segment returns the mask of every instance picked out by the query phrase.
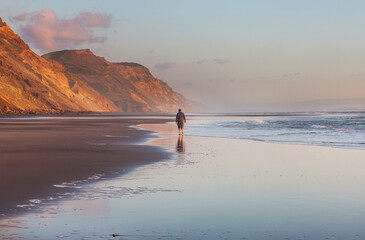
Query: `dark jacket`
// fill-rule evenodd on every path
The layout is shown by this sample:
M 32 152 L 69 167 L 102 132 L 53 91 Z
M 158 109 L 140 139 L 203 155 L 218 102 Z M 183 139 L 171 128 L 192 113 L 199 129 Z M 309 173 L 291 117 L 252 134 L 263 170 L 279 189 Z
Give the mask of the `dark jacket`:
M 186 122 L 186 120 L 185 116 L 183 112 L 178 112 L 176 116 L 176 122 L 178 123 L 182 123 Z

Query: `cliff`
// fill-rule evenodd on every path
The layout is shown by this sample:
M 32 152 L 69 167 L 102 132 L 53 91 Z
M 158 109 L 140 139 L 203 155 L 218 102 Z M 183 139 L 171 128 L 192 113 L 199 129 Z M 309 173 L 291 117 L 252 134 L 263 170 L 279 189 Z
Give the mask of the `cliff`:
M 115 111 L 119 110 L 111 101 L 103 97 L 88 86 L 84 84 L 76 82 L 65 75 L 65 70 L 62 65 L 55 62 L 51 62 L 39 56 L 29 49 L 28 45 L 6 25 L 3 24 L 0 28 L 0 113 L 54 113 L 95 111 L 93 112 Z
M 147 68 L 135 63 L 111 63 L 100 57 L 95 56 L 90 50 L 74 50 L 49 53 L 41 57 L 34 53 L 24 41 L 9 28 L 0 18 L 0 113 L 52 113 L 77 112 L 175 112 L 178 107 L 191 109 L 191 104 L 181 95 L 173 91 L 166 83 L 153 77 Z
M 80 79 L 86 84 L 90 86 L 104 97 L 111 100 L 114 104 L 124 112 L 175 112 L 179 107 L 190 109 L 192 108 L 191 104 L 181 95 L 175 92 L 164 82 L 154 77 L 146 67 L 136 63 L 113 63 L 106 60 L 102 57 L 95 56 L 88 48 L 84 50 L 67 50 L 49 53 L 43 56 L 44 58 L 58 62 L 67 70 L 66 75 L 71 79 L 76 78 Z

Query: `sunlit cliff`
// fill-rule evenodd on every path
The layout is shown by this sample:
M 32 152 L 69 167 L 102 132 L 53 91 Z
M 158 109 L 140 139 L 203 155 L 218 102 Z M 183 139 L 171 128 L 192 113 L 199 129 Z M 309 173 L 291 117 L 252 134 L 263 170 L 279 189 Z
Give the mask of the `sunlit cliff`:
M 34 53 L 25 42 L 6 25 L 0 18 L 0 113 L 52 113 L 75 112 L 166 112 L 175 111 L 179 107 L 192 110 L 192 104 L 181 95 L 175 92 L 164 82 L 152 76 L 148 69 L 141 65 L 133 63 L 111 63 L 101 57 L 97 57 L 89 50 L 68 50 L 50 53 L 41 57 Z

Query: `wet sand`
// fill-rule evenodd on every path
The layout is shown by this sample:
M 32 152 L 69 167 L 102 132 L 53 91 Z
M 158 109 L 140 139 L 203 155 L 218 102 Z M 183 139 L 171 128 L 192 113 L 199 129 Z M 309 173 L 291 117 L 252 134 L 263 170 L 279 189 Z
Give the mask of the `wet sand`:
M 142 166 L 118 177 L 89 184 L 80 184 L 80 190 L 61 201 L 41 205 L 38 210 L 18 216 L 0 219 L 0 239 L 136 239 L 269 239 L 365 239 L 365 194 L 363 190 L 365 183 L 365 151 L 361 150 L 339 149 L 327 147 L 278 144 L 247 140 L 192 136 L 188 130 L 184 136 L 178 136 L 175 125 L 170 123 L 138 125 L 149 131 L 160 131 L 161 138 L 153 138 L 147 144 L 168 150 L 171 154 L 166 160 Z
M 152 136 L 150 132 L 138 130 L 129 126 L 138 123 L 154 123 L 168 121 L 159 119 L 128 119 L 102 117 L 75 118 L 69 117 L 56 117 L 51 119 L 35 118 L 0 119 L 0 216 L 23 211 L 15 206 L 25 204 L 30 199 L 39 199 L 45 197 L 52 197 L 67 190 L 63 188 L 53 186 L 68 182 L 112 176 L 125 172 L 138 166 L 168 158 L 169 154 L 156 147 L 137 144 Z

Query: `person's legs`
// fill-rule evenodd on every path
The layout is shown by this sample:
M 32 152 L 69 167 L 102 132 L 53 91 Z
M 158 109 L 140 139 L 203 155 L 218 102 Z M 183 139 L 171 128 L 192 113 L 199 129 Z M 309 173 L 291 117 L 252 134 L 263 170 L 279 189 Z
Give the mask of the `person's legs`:
M 177 123 L 177 124 L 179 131 L 179 135 L 182 133 L 183 134 L 184 123 L 180 122 Z

